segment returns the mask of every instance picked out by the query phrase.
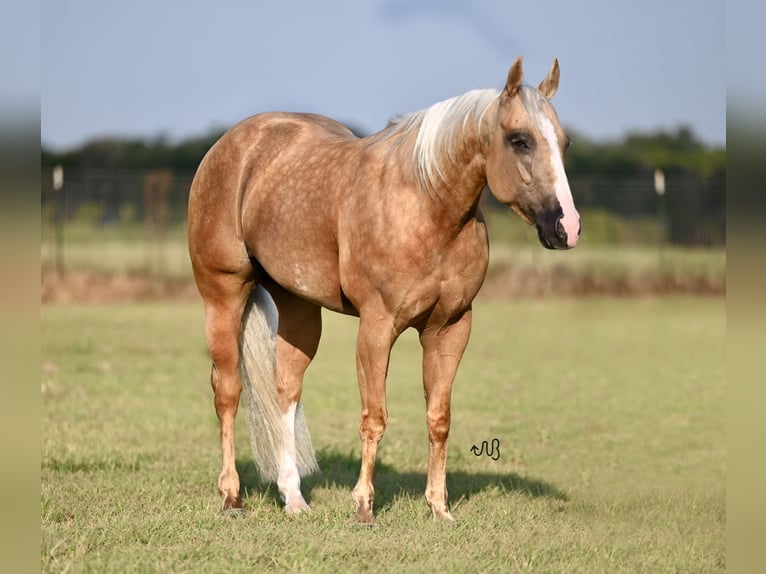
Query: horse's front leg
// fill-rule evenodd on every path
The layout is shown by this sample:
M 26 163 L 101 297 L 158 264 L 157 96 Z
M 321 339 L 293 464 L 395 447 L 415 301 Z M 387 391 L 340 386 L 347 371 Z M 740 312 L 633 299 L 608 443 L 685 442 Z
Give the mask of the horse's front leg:
M 420 339 L 423 350 L 423 378 L 427 409 L 427 419 L 429 442 L 429 458 L 427 484 L 425 494 L 427 502 L 435 517 L 451 524 L 455 522 L 447 507 L 446 467 L 447 442 L 450 426 L 450 408 L 452 384 L 470 335 L 472 313 L 469 308 L 456 322 L 441 326 L 435 325 L 425 327 L 420 334 Z
M 360 474 L 352 495 L 357 507 L 355 519 L 357 523 L 371 526 L 374 522 L 373 512 L 374 492 L 373 482 L 374 478 L 374 469 L 378 444 L 385 432 L 388 415 L 386 405 L 386 379 L 391 348 L 396 337 L 392 323 L 370 320 L 361 313 L 359 331 L 357 339 L 357 370 L 362 410 L 359 425 L 360 436 L 362 444 L 362 457 Z

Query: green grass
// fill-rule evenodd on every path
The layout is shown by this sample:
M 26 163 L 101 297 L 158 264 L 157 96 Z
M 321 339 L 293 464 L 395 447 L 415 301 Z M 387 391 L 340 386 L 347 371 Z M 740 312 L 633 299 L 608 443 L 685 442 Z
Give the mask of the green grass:
M 692 293 L 711 292 L 720 293 L 725 291 L 726 275 L 726 250 L 722 247 L 684 247 L 662 243 L 649 234 L 637 233 L 641 222 L 623 223 L 638 235 L 630 239 L 607 241 L 598 238 L 599 233 L 585 233 L 575 249 L 564 251 L 552 251 L 541 249 L 536 231 L 522 222 L 517 216 L 506 212 L 492 211 L 488 213 L 488 228 L 490 239 L 490 257 L 489 278 L 499 275 L 508 283 L 513 283 L 517 288 L 507 288 L 513 294 L 528 294 L 529 289 L 522 288 L 527 282 L 534 287 L 530 290 L 546 293 L 650 293 L 681 292 Z M 593 213 L 583 213 L 583 220 L 586 227 Z M 620 222 L 616 215 L 606 219 L 616 225 Z
M 354 369 L 355 320 L 326 313 L 322 345 L 307 375 L 303 401 L 323 471 L 303 482 L 314 512 L 290 518 L 279 507 L 275 486 L 260 486 L 251 459 L 242 413 L 238 420 L 238 464 L 245 492 L 246 517 L 234 519 L 220 515 L 216 487 L 219 450 L 199 305 L 47 306 L 42 309 L 42 368 L 41 569 L 46 572 L 199 572 L 280 571 L 329 572 L 366 571 L 417 572 L 720 572 L 725 571 L 724 307 L 722 299 L 667 298 L 634 300 L 588 299 L 476 304 L 474 331 L 455 386 L 447 481 L 457 526 L 451 529 L 432 521 L 424 501 L 427 442 L 417 337 L 405 332 L 393 352 L 388 386 L 390 425 L 381 445 L 376 483 L 377 526 L 370 531 L 351 525 L 351 493 L 360 462 L 357 426 L 359 402 Z M 471 454 L 471 445 L 497 437 L 502 442 L 499 461 Z
M 53 266 L 59 256 L 67 269 L 93 271 L 107 273 L 138 273 L 173 279 L 192 279 L 191 267 L 189 259 L 185 225 L 170 226 L 162 236 L 150 236 L 142 225 L 134 224 L 127 225 L 117 224 L 106 227 L 73 222 L 64 226 L 60 243 L 56 239 L 53 229 L 47 223 L 43 228 L 41 244 L 41 260 L 44 266 Z

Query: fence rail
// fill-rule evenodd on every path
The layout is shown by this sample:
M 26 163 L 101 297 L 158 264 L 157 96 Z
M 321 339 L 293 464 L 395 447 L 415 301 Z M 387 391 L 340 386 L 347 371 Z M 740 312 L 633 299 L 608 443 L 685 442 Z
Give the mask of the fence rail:
M 41 182 L 42 246 L 43 265 L 56 265 L 61 270 L 72 261 L 72 252 L 67 256 L 67 244 L 89 244 L 88 249 L 97 249 L 100 242 L 128 242 L 144 253 L 142 268 L 159 274 L 167 263 L 167 243 L 184 236 L 189 190 L 193 176 L 192 172 L 157 170 L 66 169 L 60 189 L 54 189 L 52 169 L 43 169 Z M 570 186 L 584 221 L 584 231 L 589 242 L 601 244 L 640 245 L 663 243 L 678 246 L 725 246 L 725 182 L 721 179 L 706 179 L 686 174 L 667 174 L 665 195 L 655 193 L 653 171 L 627 177 L 570 177 Z M 481 202 L 486 211 L 500 207 L 486 192 Z

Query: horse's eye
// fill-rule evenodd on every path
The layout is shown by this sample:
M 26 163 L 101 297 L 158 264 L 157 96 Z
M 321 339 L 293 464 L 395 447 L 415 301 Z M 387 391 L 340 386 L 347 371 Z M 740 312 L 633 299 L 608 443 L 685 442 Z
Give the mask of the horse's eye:
M 511 142 L 514 148 L 519 151 L 524 151 L 529 150 L 529 145 L 527 141 L 525 139 L 517 138 L 518 139 L 513 139 Z
M 512 133 L 507 136 L 507 141 L 515 151 L 520 152 L 527 152 L 532 148 L 532 144 L 528 136 L 524 134 L 516 132 L 517 133 Z
M 518 152 L 525 152 L 530 151 L 531 147 L 528 140 L 521 137 L 511 138 L 510 142 L 514 150 Z

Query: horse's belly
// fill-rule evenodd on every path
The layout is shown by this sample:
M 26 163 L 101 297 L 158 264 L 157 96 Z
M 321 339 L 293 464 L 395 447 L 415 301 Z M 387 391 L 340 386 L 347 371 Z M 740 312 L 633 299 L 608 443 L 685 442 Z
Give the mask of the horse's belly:
M 303 244 L 292 237 L 274 240 L 273 236 L 268 240 L 257 241 L 250 248 L 256 260 L 272 280 L 286 290 L 302 298 L 332 310 L 344 311 L 344 299 L 342 295 L 339 278 L 337 251 L 332 245 L 323 244 L 320 238 L 315 237 L 315 241 Z
M 273 281 L 288 291 L 304 299 L 334 310 L 342 310 L 343 304 L 339 276 L 338 250 L 334 220 L 326 198 L 306 191 L 299 192 L 285 184 L 280 188 L 259 188 L 248 198 L 243 219 L 243 232 L 247 249 Z
M 331 265 L 316 265 L 316 262 L 304 261 L 297 261 L 292 263 L 292 270 L 279 277 L 271 277 L 285 289 L 302 298 L 335 311 L 343 311 L 344 306 L 343 299 L 338 279 L 337 266 L 333 269 Z

